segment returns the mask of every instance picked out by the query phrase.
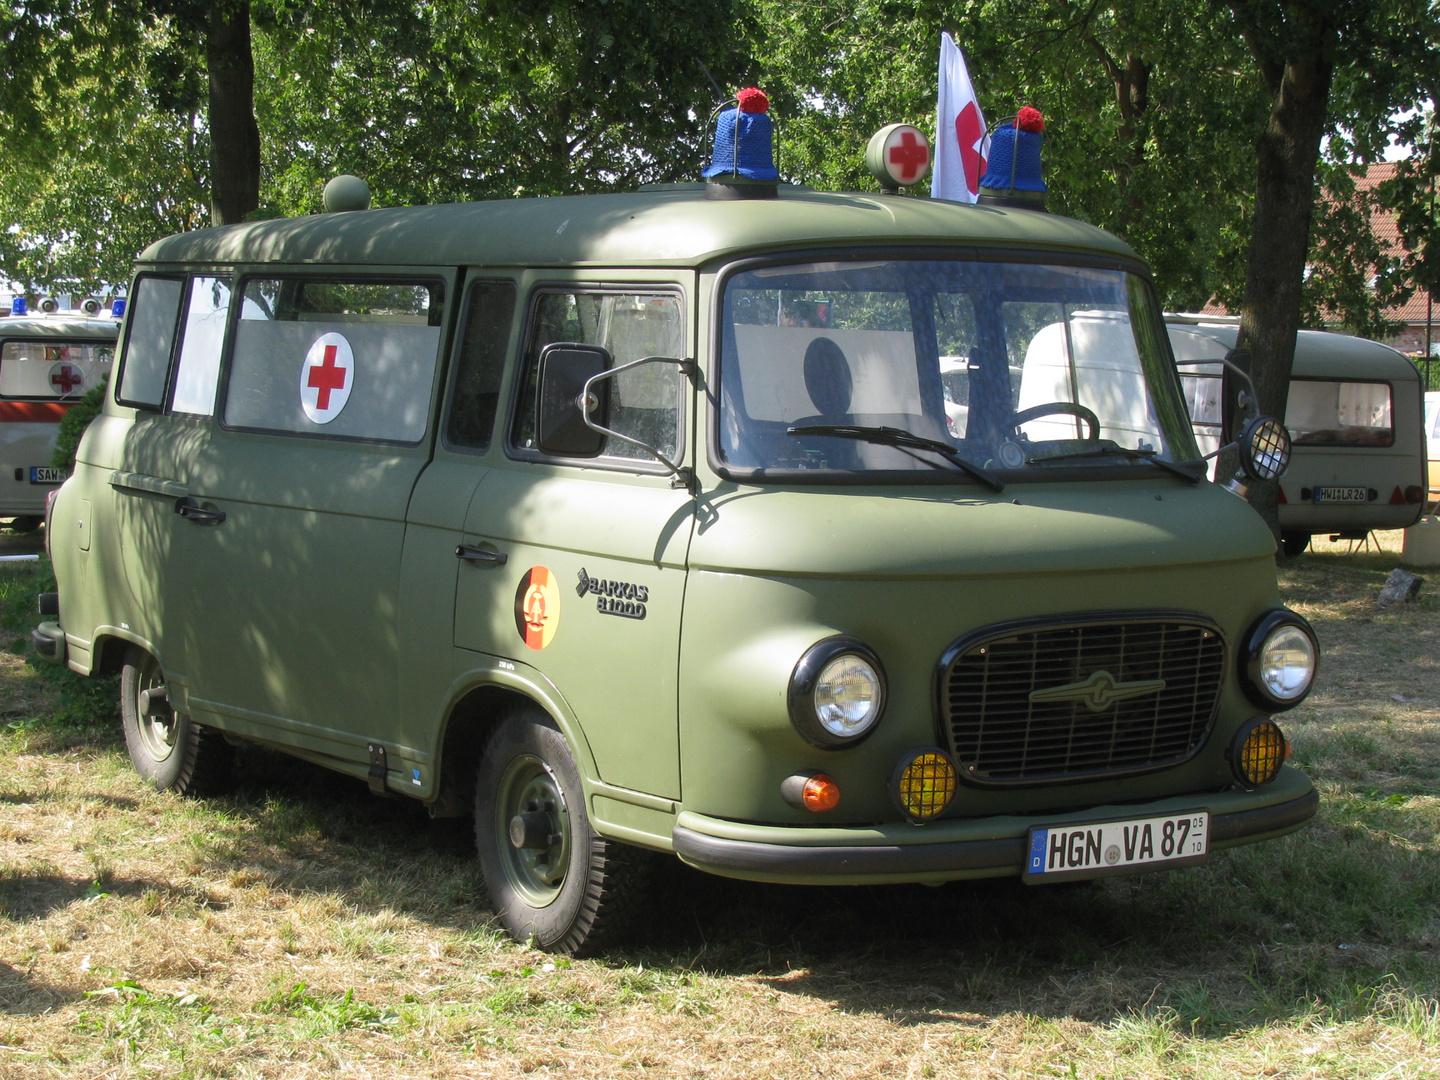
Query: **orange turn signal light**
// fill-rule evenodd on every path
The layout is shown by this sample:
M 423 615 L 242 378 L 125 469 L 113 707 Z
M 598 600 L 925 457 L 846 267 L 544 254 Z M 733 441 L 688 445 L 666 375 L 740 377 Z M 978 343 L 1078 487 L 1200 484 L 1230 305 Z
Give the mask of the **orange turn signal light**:
M 834 809 L 840 801 L 840 789 L 838 783 L 829 775 L 819 772 L 804 772 L 789 776 L 781 783 L 781 793 L 786 802 L 795 808 L 817 813 L 821 813 Z

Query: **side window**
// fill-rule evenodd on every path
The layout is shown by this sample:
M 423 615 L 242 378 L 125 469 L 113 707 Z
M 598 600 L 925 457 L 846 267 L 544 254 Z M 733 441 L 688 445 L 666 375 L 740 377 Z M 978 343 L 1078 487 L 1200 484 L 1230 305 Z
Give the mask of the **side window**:
M 538 356 L 547 344 L 562 342 L 600 345 L 609 349 L 617 366 L 650 356 L 684 358 L 685 337 L 679 296 L 672 293 L 656 292 L 545 291 L 538 295 L 531 314 L 522 380 L 511 430 L 512 445 L 525 451 L 534 448 Z M 686 381 L 677 368 L 666 365 L 647 365 L 616 377 L 611 385 L 610 428 L 646 443 L 673 460 L 680 454 Z M 654 460 L 642 450 L 610 438 L 601 454 L 614 459 L 649 463 Z
M 227 426 L 290 433 L 332 436 L 412 444 L 421 441 L 426 429 L 441 336 L 444 286 L 434 281 L 286 278 L 248 278 L 244 284 L 222 416 Z
M 168 373 L 177 330 L 179 312 L 184 286 L 183 279 L 147 277 L 137 280 L 131 307 L 132 312 L 127 331 L 117 400 L 124 404 L 155 409 L 163 407 Z
M 191 279 L 171 407 L 172 411 L 207 416 L 213 415 L 220 364 L 231 294 L 229 279 L 197 276 Z
M 487 449 L 491 440 L 513 317 L 516 293 L 514 283 L 506 281 L 479 281 L 470 286 L 464 333 L 446 432 L 450 445 L 482 450 Z
M 6 341 L 0 349 L 0 399 L 76 399 L 97 384 L 110 372 L 113 360 L 113 345 L 93 342 L 76 342 Z

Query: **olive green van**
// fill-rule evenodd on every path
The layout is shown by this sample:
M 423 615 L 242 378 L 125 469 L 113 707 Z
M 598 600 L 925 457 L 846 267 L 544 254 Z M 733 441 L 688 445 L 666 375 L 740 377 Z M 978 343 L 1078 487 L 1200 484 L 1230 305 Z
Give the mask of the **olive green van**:
M 1034 884 L 1180 867 L 1300 828 L 1318 804 L 1275 719 L 1309 693 L 1318 652 L 1308 624 L 1278 601 L 1272 535 L 1243 499 L 1205 479 L 1148 270 L 1121 240 L 1081 223 L 1030 209 L 712 182 L 616 194 L 342 212 L 199 231 L 152 244 L 137 266 L 114 388 L 54 506 L 50 547 L 60 588 L 34 641 L 80 674 L 120 673 L 125 736 L 136 768 L 160 789 L 200 790 L 223 778 L 231 744 L 250 740 L 323 765 L 447 816 L 471 814 L 489 897 L 510 932 L 552 950 L 592 949 L 626 924 L 658 852 L 720 875 L 784 883 L 927 883 L 1015 874 Z M 1284 467 L 1284 429 L 1256 417 L 1241 449 L 1259 476 Z
M 0 318 L 0 518 L 8 518 L 13 531 L 28 532 L 40 527 L 47 498 L 69 473 L 53 463 L 58 425 L 70 408 L 110 373 L 119 323 L 115 319 L 86 317 L 75 313 L 11 316 Z

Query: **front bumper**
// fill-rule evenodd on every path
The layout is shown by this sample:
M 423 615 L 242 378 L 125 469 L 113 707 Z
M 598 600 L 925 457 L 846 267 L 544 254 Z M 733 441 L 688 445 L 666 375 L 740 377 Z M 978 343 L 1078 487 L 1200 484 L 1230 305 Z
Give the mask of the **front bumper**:
M 905 824 L 849 828 L 795 828 L 742 824 L 682 811 L 672 834 L 676 854 L 689 865 L 724 876 L 789 884 L 864 884 L 941 881 L 1020 874 L 1025 864 L 1027 831 L 1036 824 L 1058 826 L 1203 809 L 1210 811 L 1210 851 L 1282 836 L 1303 826 L 1318 810 L 1318 795 L 1304 773 L 1287 766 L 1273 783 L 1256 791 L 1230 791 L 1174 797 L 1140 804 L 1101 806 L 1068 813 L 942 820 L 918 827 Z

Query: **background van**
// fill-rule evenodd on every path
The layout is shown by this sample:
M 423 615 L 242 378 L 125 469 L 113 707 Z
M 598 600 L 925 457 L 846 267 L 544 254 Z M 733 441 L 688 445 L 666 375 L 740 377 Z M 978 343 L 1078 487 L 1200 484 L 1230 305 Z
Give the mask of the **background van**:
M 66 479 L 66 470 L 52 465 L 58 424 L 71 407 L 111 370 L 119 324 L 115 319 L 64 315 L 9 318 L 0 321 L 0 518 L 10 518 L 16 532 L 37 529 L 44 513 L 47 493 Z
M 1283 547 L 1290 556 L 1304 551 L 1312 533 L 1362 539 L 1370 530 L 1403 528 L 1416 523 L 1423 508 L 1425 452 L 1421 431 L 1421 381 L 1414 363 L 1399 351 L 1370 340 L 1322 331 L 1299 331 L 1285 418 L 1295 444 L 1291 467 L 1282 480 L 1279 513 Z M 1221 442 L 1221 366 L 1196 362 L 1222 358 L 1235 345 L 1238 324 L 1190 316 L 1167 316 L 1167 327 L 1201 452 L 1211 454 Z

